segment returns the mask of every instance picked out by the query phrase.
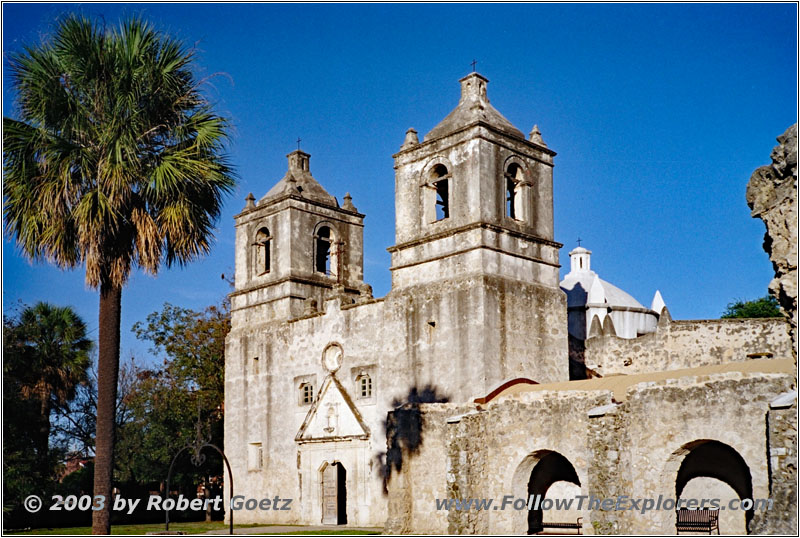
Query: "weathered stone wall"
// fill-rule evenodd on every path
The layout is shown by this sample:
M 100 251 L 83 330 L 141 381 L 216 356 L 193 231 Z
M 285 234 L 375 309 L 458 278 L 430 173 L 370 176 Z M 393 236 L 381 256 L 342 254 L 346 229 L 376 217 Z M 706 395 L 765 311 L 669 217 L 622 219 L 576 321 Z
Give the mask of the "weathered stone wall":
M 528 394 L 491 405 L 484 411 L 474 414 L 467 414 L 458 421 L 450 422 L 448 429 L 448 495 L 463 498 L 496 498 L 498 503 L 506 495 L 527 499 L 530 473 L 536 464 L 550 452 L 556 452 L 566 457 L 573 465 L 580 481 L 582 494 L 589 480 L 587 473 L 592 458 L 586 432 L 589 426 L 588 409 L 611 402 L 608 393 L 582 393 L 562 392 L 537 395 Z M 486 511 L 449 511 L 447 532 L 454 534 L 496 534 L 501 533 L 524 534 L 528 531 L 527 512 L 509 509 Z
M 592 418 L 589 422 L 587 434 L 590 451 L 590 464 L 588 468 L 588 483 L 592 488 L 586 487 L 593 496 L 600 498 L 613 498 L 621 492 L 627 493 L 633 487 L 625 468 L 627 460 L 623 458 L 628 440 L 624 430 L 624 418 L 621 413 L 612 412 Z M 593 510 L 584 519 L 585 534 L 621 534 L 618 515 L 616 511 Z
M 584 355 L 586 367 L 603 376 L 618 374 L 628 374 L 688 368 L 748 360 L 748 355 L 770 353 L 775 358 L 789 358 L 792 352 L 791 340 L 785 329 L 785 322 L 780 318 L 702 320 L 670 320 L 668 315 L 662 315 L 656 331 L 633 339 L 625 339 L 605 334 L 586 339 Z
M 398 465 L 391 468 L 387 484 L 388 517 L 384 530 L 385 534 L 440 533 L 447 528 L 447 512 L 435 510 L 435 498 L 447 498 L 447 478 L 451 472 L 442 458 L 448 451 L 447 440 L 447 417 L 458 413 L 463 406 L 452 404 L 441 404 L 429 405 L 423 404 L 418 406 L 421 441 L 415 450 L 409 450 L 406 443 L 401 442 L 402 451 Z M 390 438 L 398 435 L 398 431 L 389 431 L 386 436 Z
M 725 463 L 702 459 L 703 471 L 682 490 L 682 496 L 726 497 L 729 481 L 749 481 L 754 498 L 782 497 L 769 514 L 757 509 L 752 518 L 750 532 L 796 532 L 796 522 L 788 515 L 796 509 L 796 484 L 789 481 L 796 452 L 796 422 L 788 415 L 769 410 L 769 402 L 792 387 L 792 376 L 783 374 L 745 374 L 736 372 L 639 384 L 628 390 L 627 400 L 600 413 L 589 411 L 612 403 L 610 392 L 538 391 L 518 394 L 493 402 L 483 409 L 474 405 L 451 406 L 432 405 L 423 407 L 424 449 L 409 457 L 389 485 L 389 519 L 391 532 L 474 534 L 524 534 L 527 529 L 527 510 L 502 509 L 436 512 L 436 498 L 492 498 L 499 504 L 505 494 L 525 499 L 532 470 L 551 451 L 562 455 L 572 464 L 580 482 L 580 494 L 597 497 L 676 498 L 681 464 L 700 447 L 723 443 L 728 450 L 740 456 L 747 468 L 735 477 Z M 673 508 L 645 512 L 588 509 L 586 505 L 581 512 L 584 534 L 675 534 L 675 513 Z M 745 516 L 742 512 L 721 518 L 722 534 L 742 532 Z M 574 521 L 575 512 L 548 511 L 544 515 L 545 521 Z M 778 454 L 783 459 L 778 472 L 774 461 Z M 444 484 L 442 468 L 447 470 Z
M 406 346 L 398 312 L 385 308 L 381 300 L 349 308 L 342 308 L 337 299 L 325 302 L 325 312 L 289 322 L 274 322 L 235 327 L 228 336 L 226 352 L 226 446 L 232 466 L 237 491 L 245 495 L 260 496 L 264 493 L 294 499 L 292 511 L 243 511 L 236 516 L 241 523 L 258 522 L 320 524 L 321 508 L 319 466 L 324 462 L 341 461 L 347 472 L 347 512 L 349 525 L 382 526 L 387 511 L 384 504 L 373 502 L 382 487 L 382 478 L 375 456 L 384 449 L 382 422 L 393 401 L 406 387 L 379 381 L 397 377 L 402 364 L 398 359 Z M 327 344 L 334 341 L 340 343 L 346 356 L 335 376 L 353 400 L 373 436 L 367 441 L 332 441 L 325 445 L 296 443 L 295 438 L 312 406 L 300 401 L 299 381 L 311 382 L 316 395 L 328 373 L 322 366 L 322 353 Z M 373 398 L 358 399 L 355 377 L 363 368 L 374 373 Z M 264 464 L 259 468 L 249 468 L 247 448 L 250 443 L 262 443 Z M 376 372 L 379 363 L 384 369 Z
M 752 211 L 752 216 L 762 218 L 767 228 L 763 245 L 771 260 L 775 271 L 775 277 L 770 284 L 769 289 L 778 300 L 790 325 L 794 352 L 796 357 L 797 342 L 798 226 L 797 183 L 797 123 L 777 139 L 780 144 L 773 149 L 771 156 L 772 161 L 771 165 L 760 167 L 751 175 L 746 194 L 747 202 Z
M 393 291 L 386 298 L 353 305 L 338 299 L 325 301 L 322 312 L 287 321 L 259 321 L 251 316 L 246 323 L 235 323 L 228 337 L 226 353 L 226 439 L 238 492 L 265 492 L 295 499 L 296 509 L 290 512 L 251 511 L 236 517 L 243 522 L 272 522 L 316 524 L 320 523 L 319 469 L 325 462 L 340 461 L 347 470 L 348 524 L 382 526 L 386 519 L 386 504 L 381 500 L 382 478 L 377 458 L 385 448 L 384 422 L 388 412 L 415 391 L 431 390 L 437 397 L 463 403 L 490 391 L 508 379 L 523 376 L 545 381 L 568 380 L 565 298 L 559 290 L 486 276 L 466 276 L 432 284 Z M 299 383 L 311 382 L 316 394 L 328 374 L 320 360 L 324 349 L 331 341 L 341 345 L 345 358 L 335 377 L 347 391 L 370 431 L 370 440 L 344 443 L 332 437 L 328 442 L 300 443 L 294 440 L 311 406 L 299 402 Z M 368 371 L 372 380 L 372 398 L 358 399 L 357 375 Z M 262 468 L 248 468 L 248 445 L 260 442 L 264 456 Z
M 774 502 L 773 508 L 754 519 L 751 528 L 752 532 L 759 534 L 785 534 L 790 535 L 798 533 L 797 507 L 797 464 L 798 460 L 797 441 L 797 406 L 796 402 L 791 407 L 780 409 L 771 409 L 767 416 L 770 483 L 770 497 Z
M 753 498 L 769 498 L 769 480 L 766 429 L 766 418 L 770 402 L 777 396 L 790 389 L 793 380 L 790 375 L 772 374 L 747 375 L 730 373 L 698 378 L 683 378 L 649 386 L 645 385 L 631 392 L 621 411 L 621 430 L 624 434 L 622 460 L 626 477 L 621 481 L 625 488 L 619 492 L 639 497 L 675 497 L 678 472 L 683 459 L 697 441 L 715 440 L 731 447 L 744 459 L 751 476 Z M 624 534 L 641 533 L 673 534 L 675 530 L 675 515 L 673 511 L 652 511 L 644 513 L 618 512 L 619 532 Z M 724 474 L 728 471 L 721 462 L 716 468 L 712 462 L 706 462 L 710 471 Z M 721 533 L 732 531 L 721 528 Z

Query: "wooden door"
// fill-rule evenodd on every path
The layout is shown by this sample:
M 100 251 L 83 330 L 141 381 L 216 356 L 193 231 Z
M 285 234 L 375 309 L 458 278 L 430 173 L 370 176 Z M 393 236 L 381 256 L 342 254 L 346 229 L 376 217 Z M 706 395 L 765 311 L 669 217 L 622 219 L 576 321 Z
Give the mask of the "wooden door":
M 322 470 L 322 524 L 338 525 L 338 474 L 336 465 L 329 464 Z

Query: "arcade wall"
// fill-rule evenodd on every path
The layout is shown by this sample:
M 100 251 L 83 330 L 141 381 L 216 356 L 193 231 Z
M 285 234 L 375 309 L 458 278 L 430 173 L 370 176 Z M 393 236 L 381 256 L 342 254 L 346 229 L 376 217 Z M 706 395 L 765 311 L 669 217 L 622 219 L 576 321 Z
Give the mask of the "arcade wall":
M 796 451 L 796 399 L 788 409 L 770 409 L 770 404 L 793 387 L 792 375 L 736 372 L 641 383 L 630 388 L 625 402 L 613 405 L 610 391 L 532 391 L 511 396 L 485 405 L 419 405 L 420 442 L 415 452 L 405 450 L 401 468 L 393 470 L 389 483 L 389 516 L 386 533 L 523 534 L 527 531 L 527 510 L 436 510 L 436 499 L 494 498 L 498 503 L 504 495 L 526 498 L 532 470 L 546 455 L 556 451 L 570 462 L 580 483 L 576 494 L 603 497 L 630 496 L 675 498 L 678 475 L 685 458 L 710 441 L 722 443 L 744 460 L 754 498 L 774 498 L 772 510 L 756 510 L 749 523 L 752 533 L 796 532 L 796 486 L 787 470 Z M 583 534 L 675 534 L 675 510 L 646 511 L 584 510 L 567 514 L 553 511 L 543 514 L 545 521 L 582 520 Z M 698 476 L 687 483 L 682 497 L 714 496 L 726 501 L 737 494 L 725 481 Z M 748 519 L 742 511 L 721 516 L 721 533 L 743 533 Z M 725 475 L 728 465 L 703 458 L 692 460 L 711 474 Z M 741 476 L 731 476 L 731 482 L 746 480 Z

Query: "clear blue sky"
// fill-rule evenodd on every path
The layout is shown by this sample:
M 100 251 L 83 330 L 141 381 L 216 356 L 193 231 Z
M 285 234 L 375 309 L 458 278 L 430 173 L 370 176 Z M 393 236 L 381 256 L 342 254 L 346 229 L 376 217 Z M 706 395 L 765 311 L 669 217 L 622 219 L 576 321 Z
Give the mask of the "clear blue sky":
M 388 246 L 394 244 L 394 176 L 392 154 L 398 150 L 408 126 L 425 134 L 458 103 L 458 79 L 469 72 L 472 59 L 478 59 L 478 71 L 490 79 L 489 96 L 495 106 L 525 134 L 537 123 L 547 144 L 558 153 L 554 174 L 555 238 L 566 245 L 561 251 L 562 276 L 578 235 L 593 253 L 592 269 L 648 306 L 658 288 L 675 318 L 717 318 L 731 299 L 763 297 L 772 276 L 771 264 L 762 249 L 763 223 L 750 217 L 744 198 L 747 181 L 755 168 L 767 163 L 776 138 L 797 119 L 797 8 L 795 4 L 416 5 L 14 4 L 3 4 L 3 48 L 6 53 L 43 39 L 64 11 L 80 11 L 116 23 L 122 15 L 139 14 L 198 48 L 204 74 L 220 73 L 210 81 L 209 96 L 236 125 L 231 153 L 241 179 L 238 190 L 227 200 L 212 255 L 183 269 L 164 271 L 156 279 L 136 272 L 123 294 L 122 353 L 144 356 L 147 346 L 136 341 L 129 328 L 165 302 L 198 309 L 219 300 L 229 290 L 219 275 L 233 273 L 234 253 L 233 215 L 242 209 L 248 191 L 260 198 L 286 171 L 286 154 L 296 148 L 296 137 L 311 154 L 311 173 L 340 201 L 347 190 L 365 218 L 365 275 L 378 297 L 390 289 Z M 3 246 L 3 307 L 43 300 L 75 306 L 96 336 L 98 293 L 85 288 L 82 271 L 65 272 L 24 261 L 7 239 Z M 13 115 L 12 92 L 6 72 L 3 81 L 3 115 Z

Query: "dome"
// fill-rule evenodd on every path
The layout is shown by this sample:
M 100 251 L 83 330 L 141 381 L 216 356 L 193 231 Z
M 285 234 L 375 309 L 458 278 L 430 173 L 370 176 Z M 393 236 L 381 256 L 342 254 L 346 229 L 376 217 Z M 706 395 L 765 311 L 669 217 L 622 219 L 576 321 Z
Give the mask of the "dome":
M 569 335 L 582 341 L 591 336 L 594 322 L 600 322 L 603 335 L 611 335 L 623 338 L 632 338 L 655 331 L 659 313 L 645 307 L 629 294 L 616 286 L 600 278 L 590 267 L 591 251 L 580 246 L 569 252 L 571 269 L 560 283 L 560 287 L 567 295 Z M 652 304 L 661 311 L 665 303 L 657 291 Z
M 645 307 L 629 294 L 621 289 L 606 281 L 599 278 L 594 271 L 584 271 L 577 274 L 570 273 L 561 281 L 560 287 L 567 293 L 568 307 L 583 306 L 589 303 L 593 304 L 606 303 L 611 307 L 639 308 L 644 309 Z M 594 284 L 596 291 L 600 291 L 602 295 L 598 293 L 592 295 L 592 300 L 588 301 L 588 295 Z
M 568 307 L 576 307 L 588 304 L 598 305 L 604 303 L 613 308 L 629 308 L 646 309 L 643 305 L 626 292 L 606 281 L 599 278 L 595 272 L 590 269 L 591 251 L 583 247 L 579 246 L 570 252 L 571 270 L 560 283 L 560 287 L 566 292 L 568 299 Z

